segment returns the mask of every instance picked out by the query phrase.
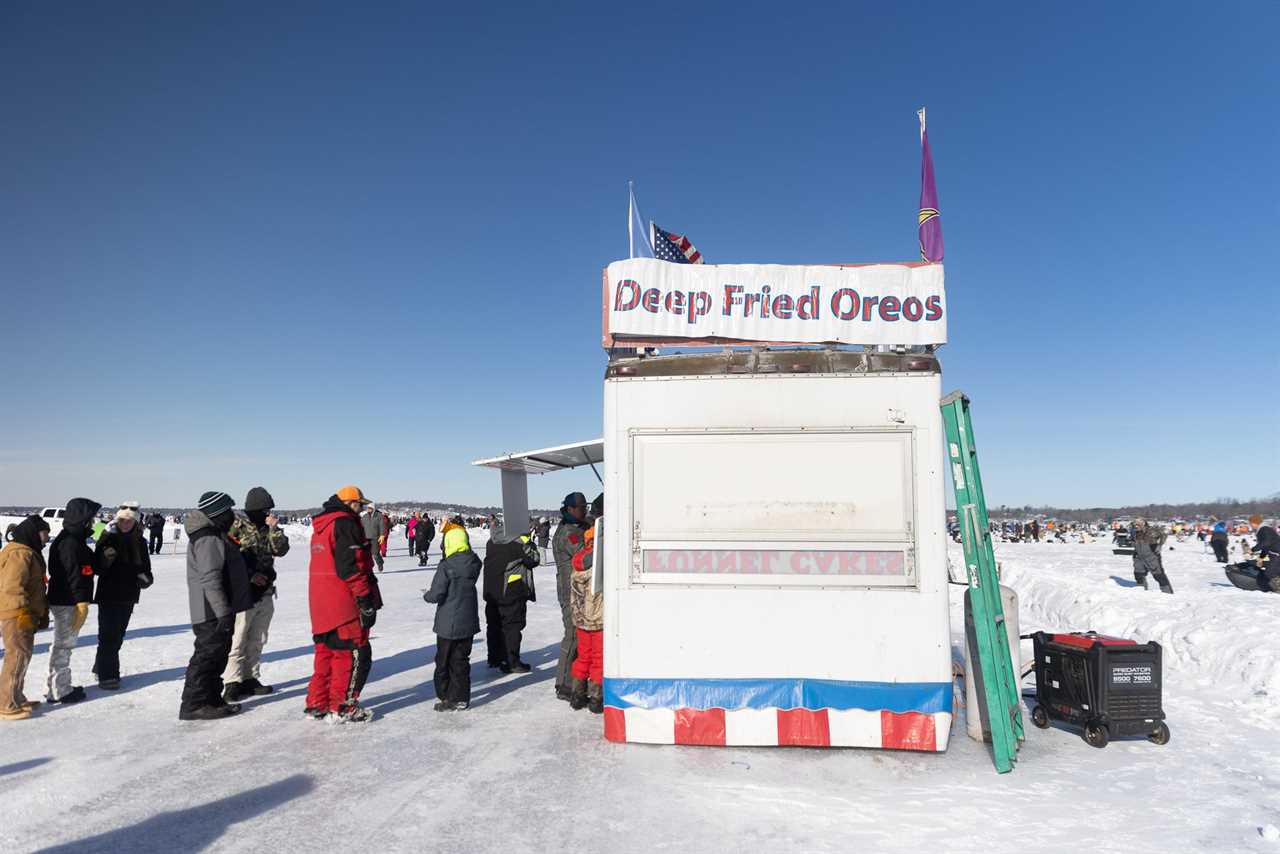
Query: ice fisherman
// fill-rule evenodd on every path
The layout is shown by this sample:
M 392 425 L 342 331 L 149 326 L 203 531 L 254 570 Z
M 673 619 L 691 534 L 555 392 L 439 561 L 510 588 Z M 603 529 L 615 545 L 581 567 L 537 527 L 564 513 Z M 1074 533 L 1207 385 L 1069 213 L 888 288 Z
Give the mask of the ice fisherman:
M 236 615 L 234 632 L 227 665 L 222 677 L 224 688 L 223 699 L 230 704 L 249 696 L 260 696 L 272 693 L 273 687 L 260 682 L 260 661 L 274 613 L 275 585 L 277 577 L 274 560 L 287 554 L 290 546 L 289 539 L 279 527 L 277 517 L 272 514 L 274 499 L 264 487 L 258 486 L 248 490 L 244 504 L 245 516 L 237 518 L 229 533 L 230 539 L 238 545 L 248 571 L 253 604 L 251 608 Z
M 1216 562 L 1226 564 L 1228 561 L 1229 536 L 1225 522 L 1217 521 L 1212 527 L 1209 538 L 1209 543 L 1215 556 Z
M 150 548 L 143 538 L 137 510 L 129 505 L 121 505 L 115 518 L 96 543 L 94 565 L 98 581 L 93 600 L 98 609 L 98 646 L 93 672 L 97 678 L 99 687 L 105 690 L 118 690 L 120 686 L 120 666 L 119 655 L 134 608 L 140 600 L 141 591 L 151 586 L 154 581 L 150 560 Z
M 526 626 L 528 603 L 537 599 L 532 570 L 541 563 L 539 550 L 528 534 L 511 536 L 494 531 L 486 547 L 483 565 L 483 596 L 485 604 L 487 655 L 488 666 L 506 673 L 528 673 L 532 668 L 521 659 L 522 634 Z
M 253 607 L 249 574 L 238 547 L 227 536 L 235 521 L 234 500 L 223 491 L 207 491 L 200 496 L 196 510 L 187 514 L 184 523 L 189 542 L 186 561 L 190 611 L 194 643 L 193 653 L 187 668 L 179 715 L 180 720 L 188 721 L 220 719 L 238 713 L 241 706 L 224 701 L 222 678 L 231 648 L 237 613 Z
M 586 531 L 584 545 L 572 559 L 573 572 L 571 579 L 571 610 L 577 638 L 577 651 L 572 667 L 573 684 L 570 705 L 576 711 L 586 706 L 594 714 L 603 714 L 603 590 L 595 581 L 598 576 L 596 565 L 602 558 L 602 547 L 599 522 L 603 517 L 604 499 L 603 492 L 592 502 L 590 515 L 595 521 L 592 527 Z
M 470 658 L 475 634 L 480 632 L 476 585 L 483 569 L 481 560 L 472 550 L 466 529 L 460 526 L 448 528 L 443 541 L 444 557 L 437 566 L 430 589 L 423 594 L 424 601 L 436 605 L 433 627 L 436 637 L 435 669 L 433 678 L 437 701 L 434 706 L 435 711 L 461 711 L 469 708 L 471 687 L 470 676 Z
M 1144 590 L 1148 589 L 1147 576 L 1149 572 L 1158 584 L 1161 592 L 1172 594 L 1173 590 L 1162 565 L 1161 549 L 1166 539 L 1166 532 L 1158 525 L 1151 525 L 1143 518 L 1138 518 L 1134 524 L 1133 542 L 1135 548 L 1133 562 L 1135 579 Z
M 372 665 L 370 634 L 382 602 L 372 562 L 377 546 L 368 539 L 359 512 L 370 503 L 358 487 L 351 485 L 339 489 L 323 505 L 322 512 L 313 518 L 309 570 L 309 598 L 312 637 L 315 644 L 314 665 L 304 711 L 309 718 L 337 723 L 368 722 L 374 714 L 358 703 Z
M 5 653 L 0 669 L 0 720 L 20 720 L 30 717 L 37 703 L 27 699 L 24 693 L 25 678 L 33 653 L 35 632 L 49 625 L 49 608 L 46 597 L 45 582 L 46 565 L 43 556 L 43 548 L 49 542 L 50 526 L 40 516 L 30 515 L 18 524 L 11 533 L 11 541 L 0 550 L 0 633 Z
M 87 544 L 101 504 L 80 496 L 67 502 L 62 531 L 56 536 L 51 547 L 48 564 L 49 581 L 48 598 L 54 631 L 50 652 L 46 699 L 53 703 L 74 703 L 87 698 L 83 687 L 72 685 L 71 656 L 89 612 L 89 605 L 93 598 L 94 576 L 94 554 Z
M 1253 514 L 1249 520 L 1251 527 L 1255 529 L 1257 540 L 1252 549 L 1254 561 L 1260 570 L 1258 577 L 1258 587 L 1263 592 L 1280 592 L 1280 536 L 1273 525 L 1264 525 L 1261 515 Z
M 582 492 L 573 492 L 566 496 L 561 508 L 561 520 L 552 541 L 552 554 L 556 565 L 558 601 L 561 609 L 564 634 L 560 646 L 555 682 L 555 694 L 558 699 L 569 701 L 572 695 L 570 670 L 577 653 L 577 636 L 572 617 L 571 596 L 572 559 L 584 545 L 588 505 Z

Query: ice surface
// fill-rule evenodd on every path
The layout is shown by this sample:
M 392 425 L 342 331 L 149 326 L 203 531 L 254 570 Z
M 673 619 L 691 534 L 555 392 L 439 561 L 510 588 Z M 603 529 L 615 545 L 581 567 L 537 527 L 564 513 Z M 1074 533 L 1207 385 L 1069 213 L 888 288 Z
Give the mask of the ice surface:
M 602 740 L 602 719 L 553 699 L 552 678 L 560 627 L 552 569 L 538 570 L 540 601 L 532 606 L 525 645 L 534 673 L 505 677 L 486 669 L 482 636 L 473 654 L 474 708 L 467 713 L 433 713 L 431 608 L 420 600 L 430 580 L 396 535 L 381 583 L 386 604 L 373 633 L 374 666 L 364 699 L 380 716 L 368 725 L 332 726 L 303 719 L 302 699 L 311 664 L 306 597 L 306 530 L 294 528 L 294 550 L 280 562 L 280 596 L 262 671 L 278 693 L 248 702 L 242 716 L 214 723 L 179 723 L 177 713 L 182 674 L 191 651 L 183 556 L 166 554 L 155 560 L 156 584 L 144 593 L 122 652 L 123 691 L 107 694 L 91 684 L 97 613 L 91 614 L 72 662 L 77 682 L 88 686 L 89 700 L 73 707 L 45 706 L 27 722 L 0 722 L 0 852 L 186 851 L 730 851 L 1276 851 L 1264 830 L 1280 822 L 1280 597 L 1232 589 L 1198 541 L 1187 541 L 1165 554 L 1175 596 L 1132 588 L 1129 558 L 1112 556 L 1109 544 L 1000 544 L 997 556 L 1022 600 L 1022 629 L 1094 630 L 1164 643 L 1169 745 L 1123 740 L 1097 751 L 1066 729 L 1029 730 L 1017 770 L 996 775 L 986 748 L 967 739 L 959 707 L 947 754 L 808 749 L 744 749 L 619 745 Z M 42 696 L 50 633 L 39 633 L 26 693 Z

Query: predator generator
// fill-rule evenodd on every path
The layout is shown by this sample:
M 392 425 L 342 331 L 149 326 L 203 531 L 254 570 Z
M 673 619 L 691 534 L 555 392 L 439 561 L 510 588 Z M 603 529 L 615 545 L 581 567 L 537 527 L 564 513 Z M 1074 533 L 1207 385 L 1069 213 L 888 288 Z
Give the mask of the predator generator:
M 1083 728 L 1083 740 L 1093 747 L 1104 748 L 1113 736 L 1143 736 L 1157 745 L 1167 744 L 1170 736 L 1162 706 L 1162 650 L 1157 642 L 1139 644 L 1132 640 L 1106 636 L 1091 632 L 1063 634 L 1033 633 L 1036 684 L 1035 705 L 1030 716 L 1038 728 L 1048 728 L 1052 719 Z

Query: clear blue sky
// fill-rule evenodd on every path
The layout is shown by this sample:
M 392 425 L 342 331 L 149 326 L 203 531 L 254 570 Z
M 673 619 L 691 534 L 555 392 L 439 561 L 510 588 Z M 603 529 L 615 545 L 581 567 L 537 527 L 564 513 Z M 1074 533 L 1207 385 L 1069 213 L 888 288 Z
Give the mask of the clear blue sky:
M 343 483 L 358 482 L 372 497 L 496 502 L 498 476 L 466 465 L 472 458 L 600 435 L 599 270 L 626 253 L 626 179 L 635 178 L 644 214 L 691 237 L 712 263 L 910 260 L 915 256 L 919 155 L 915 108 L 928 104 L 946 245 L 951 344 L 943 349 L 944 385 L 970 393 L 989 503 L 1086 505 L 1260 495 L 1280 489 L 1276 247 L 1280 6 L 1272 3 L 1004 5 L 909 4 L 731 4 L 715 8 L 534 4 L 151 4 L 7 3 L 0 7 L 0 275 L 5 323 L 0 502 L 61 502 L 73 495 L 190 505 L 201 491 L 267 485 L 282 506 L 314 505 Z M 572 488 L 595 492 L 590 472 L 533 478 L 531 500 L 548 506 Z

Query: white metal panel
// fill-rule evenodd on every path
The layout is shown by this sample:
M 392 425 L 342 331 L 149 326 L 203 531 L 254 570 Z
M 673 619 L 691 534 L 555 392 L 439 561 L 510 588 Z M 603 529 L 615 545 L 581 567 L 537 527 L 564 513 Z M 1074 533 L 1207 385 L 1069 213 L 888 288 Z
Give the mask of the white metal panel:
M 940 378 L 936 374 L 784 375 L 608 380 L 605 385 L 606 581 L 605 673 L 607 677 L 668 678 L 808 677 L 873 681 L 949 681 L 951 664 L 946 578 Z M 637 432 L 720 430 L 738 432 L 800 428 L 891 432 L 900 427 L 910 429 L 914 508 L 913 542 L 917 587 L 890 589 L 863 587 L 773 587 L 642 584 L 633 580 L 632 494 L 627 453 L 619 453 Z M 757 476 L 773 479 L 775 465 Z M 824 494 L 806 500 L 829 500 Z
M 902 541 L 910 540 L 913 514 L 911 440 L 909 429 L 832 430 L 779 430 L 671 432 L 631 431 L 632 466 L 644 476 L 633 476 L 634 518 L 641 539 L 682 540 L 740 539 L 845 541 L 863 539 Z

